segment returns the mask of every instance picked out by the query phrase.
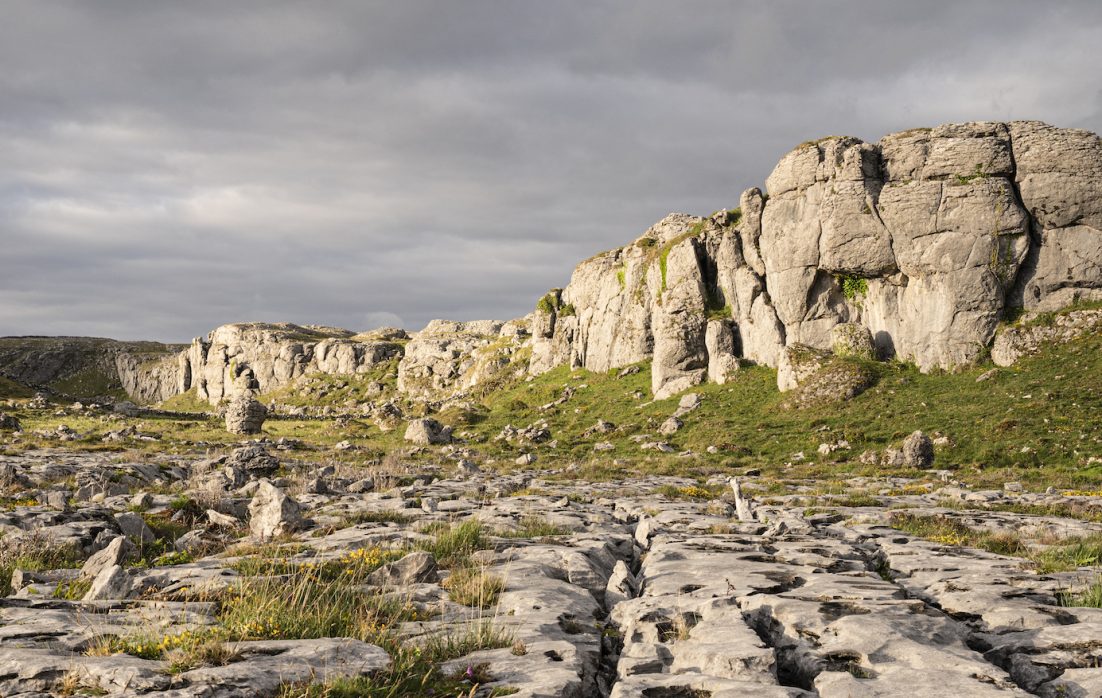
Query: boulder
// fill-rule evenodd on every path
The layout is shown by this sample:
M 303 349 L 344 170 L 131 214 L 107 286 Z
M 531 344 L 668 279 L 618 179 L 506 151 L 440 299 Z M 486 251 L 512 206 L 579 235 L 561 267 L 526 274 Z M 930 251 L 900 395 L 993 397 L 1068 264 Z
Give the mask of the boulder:
M 239 471 L 247 476 L 267 476 L 273 474 L 280 466 L 279 460 L 268 451 L 266 447 L 260 444 L 253 444 L 246 446 L 240 447 L 231 452 L 225 462 L 225 472 L 228 479 L 232 480 L 233 484 L 239 486 L 240 478 L 236 472 Z
M 235 397 L 226 408 L 225 417 L 225 427 L 228 432 L 238 434 L 256 434 L 261 432 L 263 424 L 267 416 L 267 408 L 262 404 L 250 393 L 246 392 Z
M 441 424 L 434 419 L 429 418 L 413 419 L 408 424 L 404 437 L 405 440 L 418 445 L 427 445 L 446 444 L 451 442 L 452 427 Z
M 22 431 L 22 426 L 18 419 L 12 415 L 6 414 L 0 411 L 0 431 Z
M 116 536 L 103 548 L 89 557 L 82 566 L 81 571 L 82 575 L 87 578 L 95 578 L 104 570 L 113 566 L 121 566 L 134 555 L 136 548 L 125 536 Z
M 850 356 L 863 359 L 876 359 L 876 351 L 869 330 L 863 325 L 856 323 L 841 323 L 831 328 L 830 335 L 832 352 L 838 356 Z
M 120 512 L 114 516 L 116 522 L 125 536 L 135 543 L 141 545 L 152 543 L 157 538 L 141 515 L 131 512 Z
M 257 491 L 250 503 L 248 509 L 250 518 L 249 525 L 253 535 L 261 539 L 268 539 L 296 531 L 302 524 L 301 505 L 266 479 L 260 480 Z
M 904 467 L 918 469 L 927 469 L 932 466 L 934 459 L 934 448 L 932 440 L 921 431 L 915 431 L 905 439 L 902 446 L 903 462 Z

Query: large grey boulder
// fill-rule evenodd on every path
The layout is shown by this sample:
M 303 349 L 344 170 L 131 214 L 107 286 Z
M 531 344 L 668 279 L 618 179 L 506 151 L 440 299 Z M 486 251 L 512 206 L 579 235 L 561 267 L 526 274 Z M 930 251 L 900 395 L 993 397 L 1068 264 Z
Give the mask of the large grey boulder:
M 256 493 L 248 506 L 250 531 L 259 539 L 268 539 L 290 533 L 298 529 L 302 523 L 302 508 L 299 503 L 269 481 L 265 479 L 260 481 Z
M 267 416 L 267 408 L 262 404 L 249 392 L 244 392 L 234 398 L 226 408 L 225 417 L 225 426 L 227 431 L 236 434 L 256 434 L 262 432 L 262 426 Z
M 117 564 L 104 567 L 94 578 L 88 592 L 84 595 L 83 600 L 88 601 L 126 599 L 132 587 L 132 578 L 124 568 Z
M 146 544 L 151 543 L 157 538 L 142 516 L 133 512 L 121 512 L 115 515 L 115 520 L 123 534 L 132 541 L 137 544 Z

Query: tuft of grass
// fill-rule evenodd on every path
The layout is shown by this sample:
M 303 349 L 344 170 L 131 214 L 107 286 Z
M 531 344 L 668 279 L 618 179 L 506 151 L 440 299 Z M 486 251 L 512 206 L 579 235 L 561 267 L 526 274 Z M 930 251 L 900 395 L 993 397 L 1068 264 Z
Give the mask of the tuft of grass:
M 341 524 L 338 528 L 343 528 L 353 526 L 364 523 L 386 523 L 407 524 L 415 520 L 415 517 L 396 510 L 383 510 L 379 511 L 365 511 L 352 514 L 343 517 Z
M 55 587 L 53 594 L 53 598 L 69 600 L 79 600 L 83 598 L 91 588 L 92 580 L 82 577 L 66 582 L 62 582 Z
M 523 516 L 515 529 L 500 529 L 494 532 L 495 536 L 506 538 L 522 538 L 526 539 L 568 535 L 571 531 L 564 527 L 554 524 L 539 516 Z
M 450 599 L 454 602 L 462 605 L 485 609 L 495 605 L 500 595 L 505 589 L 505 581 L 500 577 L 488 573 L 483 569 L 469 567 L 456 569 L 441 585 L 448 591 Z
M 1057 594 L 1057 598 L 1059 605 L 1069 607 L 1079 607 L 1102 608 L 1102 577 L 1099 577 L 1084 590 L 1077 592 L 1062 592 Z
M 433 540 L 419 542 L 416 547 L 431 553 L 440 565 L 447 567 L 463 566 L 469 563 L 470 556 L 478 550 L 491 548 L 492 544 L 489 539 L 482 523 L 476 519 L 469 519 L 460 523 L 436 531 Z

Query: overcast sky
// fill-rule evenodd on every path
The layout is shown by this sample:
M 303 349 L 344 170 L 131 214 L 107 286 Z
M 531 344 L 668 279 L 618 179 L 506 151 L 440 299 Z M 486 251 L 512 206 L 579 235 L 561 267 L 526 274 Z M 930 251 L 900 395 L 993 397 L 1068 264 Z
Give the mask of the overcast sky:
M 0 334 L 71 334 L 186 341 L 226 322 L 260 320 L 331 324 L 359 330 L 386 324 L 418 329 L 431 319 L 513 318 L 527 313 L 547 288 L 565 285 L 577 261 L 628 242 L 669 211 L 701 214 L 736 205 L 742 189 L 761 185 L 780 156 L 799 142 L 834 133 L 871 140 L 910 127 L 977 119 L 1035 119 L 1102 132 L 1102 1 L 878 2 L 514 1 L 195 2 L 3 0 L 0 27 Z

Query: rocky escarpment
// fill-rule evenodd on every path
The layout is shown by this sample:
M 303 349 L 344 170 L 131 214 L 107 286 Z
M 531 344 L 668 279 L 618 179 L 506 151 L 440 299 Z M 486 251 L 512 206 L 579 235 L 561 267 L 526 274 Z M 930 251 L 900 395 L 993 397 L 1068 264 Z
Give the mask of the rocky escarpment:
M 175 394 L 175 389 L 164 375 L 162 366 L 174 366 L 176 353 L 183 348 L 179 345 L 170 345 L 153 342 L 126 342 L 100 338 L 76 337 L 0 337 L 0 375 L 27 386 L 76 397 L 117 396 L 125 393 L 146 402 L 161 400 Z
M 948 368 L 974 361 L 989 345 L 1006 308 L 1055 309 L 1076 300 L 1102 298 L 1102 143 L 1096 134 L 1033 122 L 976 122 L 891 134 L 875 145 L 841 136 L 803 144 L 785 156 L 766 181 L 767 195 L 754 188 L 742 194 L 739 208 L 702 219 L 674 213 L 655 225 L 631 245 L 596 256 L 578 266 L 565 290 L 551 292 L 553 302 L 542 303 L 533 325 L 533 373 L 565 364 L 599 371 L 653 358 L 653 392 L 662 398 L 708 378 L 720 381 L 742 358 L 776 367 L 784 347 L 798 344 L 829 351 L 833 326 L 853 322 L 869 328 L 879 353 L 915 362 L 921 369 Z

